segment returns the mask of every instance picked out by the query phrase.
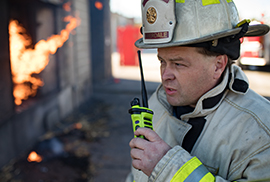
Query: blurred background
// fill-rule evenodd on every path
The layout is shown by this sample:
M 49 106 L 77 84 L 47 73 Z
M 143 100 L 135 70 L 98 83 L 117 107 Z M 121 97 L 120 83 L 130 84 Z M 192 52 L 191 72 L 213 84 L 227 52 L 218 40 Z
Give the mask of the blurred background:
M 27 182 L 36 181 L 40 182 L 45 181 L 123 181 L 128 173 L 131 165 L 128 143 L 133 136 L 131 127 L 130 116 L 127 111 L 130 107 L 130 101 L 135 97 L 140 97 L 140 73 L 137 52 L 134 42 L 141 37 L 140 31 L 141 23 L 140 0 L 129 1 L 125 0 L 4 0 L 0 2 L 1 11 L 0 44 L 0 98 L 0 181 Z M 269 34 L 262 37 L 245 38 L 241 46 L 241 57 L 236 62 L 247 74 L 252 89 L 266 98 L 270 97 L 270 53 Z M 250 19 L 255 23 L 270 24 L 270 17 L 269 13 L 270 1 L 264 0 L 234 0 L 239 12 L 240 19 Z M 159 68 L 159 62 L 156 57 L 156 49 L 142 50 L 143 68 L 149 97 L 160 83 Z

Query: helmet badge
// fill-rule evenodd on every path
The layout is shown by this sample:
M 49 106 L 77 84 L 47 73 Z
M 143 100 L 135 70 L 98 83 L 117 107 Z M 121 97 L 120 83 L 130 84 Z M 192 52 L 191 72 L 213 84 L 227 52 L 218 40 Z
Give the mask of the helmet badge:
M 152 24 L 155 23 L 155 22 L 157 18 L 157 13 L 155 8 L 153 7 L 149 7 L 147 11 L 147 15 L 146 13 L 148 23 Z

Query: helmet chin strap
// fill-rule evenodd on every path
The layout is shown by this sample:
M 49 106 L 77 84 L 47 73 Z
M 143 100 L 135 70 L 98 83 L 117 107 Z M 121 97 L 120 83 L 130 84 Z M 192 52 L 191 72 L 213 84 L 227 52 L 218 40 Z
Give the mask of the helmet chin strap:
M 233 60 L 235 60 L 239 58 L 240 54 L 240 38 L 242 38 L 248 30 L 249 23 L 248 22 L 244 22 L 240 27 L 242 27 L 239 33 L 235 35 L 222 38 L 213 40 L 214 41 L 209 41 L 200 43 L 192 44 L 187 45 L 187 46 L 194 47 L 204 47 L 210 51 L 222 54 L 226 54 L 227 55 Z

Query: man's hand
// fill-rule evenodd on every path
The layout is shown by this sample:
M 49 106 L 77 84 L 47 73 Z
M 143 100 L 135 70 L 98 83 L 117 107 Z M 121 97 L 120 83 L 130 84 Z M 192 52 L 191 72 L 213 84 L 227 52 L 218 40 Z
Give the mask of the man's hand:
M 157 134 L 157 133 L 150 129 L 146 128 L 139 128 L 133 133 L 137 136 L 144 135 L 147 140 L 138 137 L 131 140 L 129 144 L 131 148 L 131 156 L 133 160 L 132 163 L 133 167 L 144 172 L 149 177 L 153 170 L 156 165 L 161 159 L 171 148 L 168 144 L 163 141 Z

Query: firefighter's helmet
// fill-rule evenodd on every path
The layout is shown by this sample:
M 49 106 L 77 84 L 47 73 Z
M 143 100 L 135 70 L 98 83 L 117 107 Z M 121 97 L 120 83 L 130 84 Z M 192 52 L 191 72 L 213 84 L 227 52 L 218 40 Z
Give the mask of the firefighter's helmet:
M 135 44 L 138 48 L 158 48 L 185 45 L 191 45 L 200 46 L 200 43 L 209 42 L 214 45 L 217 44 L 219 39 L 226 37 L 230 39 L 224 41 L 226 42 L 237 39 L 244 36 L 260 36 L 266 34 L 269 30 L 269 26 L 261 24 L 248 26 L 248 22 L 239 22 L 238 12 L 233 0 L 141 0 L 142 16 L 142 28 L 143 38 L 139 39 Z

